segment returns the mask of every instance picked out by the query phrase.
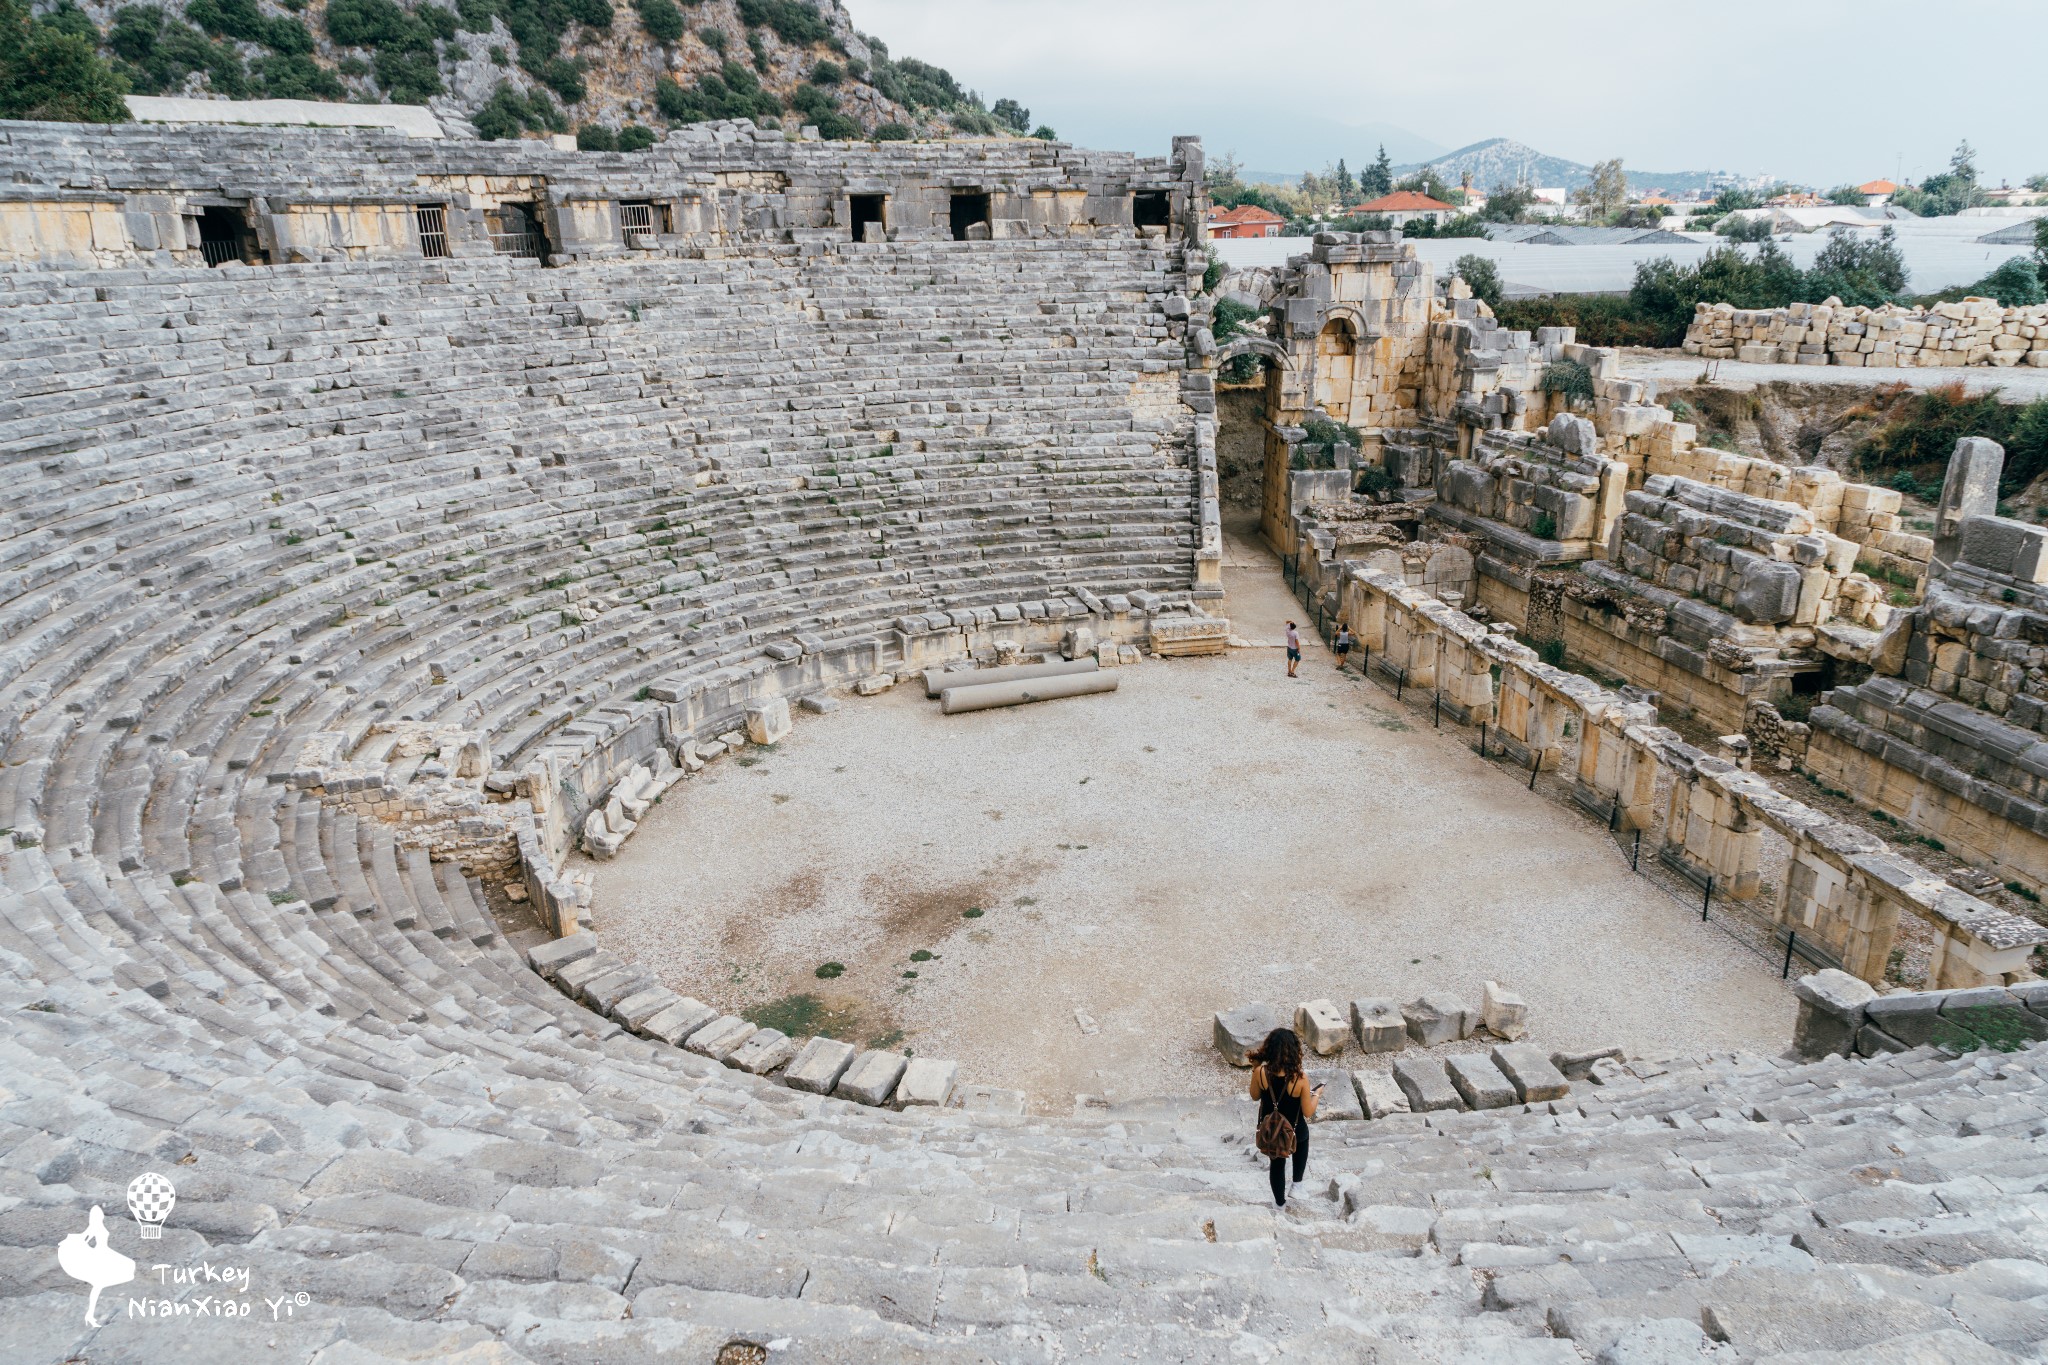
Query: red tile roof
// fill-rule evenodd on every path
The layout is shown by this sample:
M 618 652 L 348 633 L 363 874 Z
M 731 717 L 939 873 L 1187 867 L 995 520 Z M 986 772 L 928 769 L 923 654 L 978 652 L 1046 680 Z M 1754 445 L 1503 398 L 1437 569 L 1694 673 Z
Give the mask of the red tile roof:
M 1859 192 L 1868 195 L 1889 195 L 1897 192 L 1898 186 L 1889 180 L 1879 179 L 1864 184 L 1857 187 Z
M 1283 223 L 1287 220 L 1280 215 L 1255 205 L 1242 205 L 1236 208 L 1225 210 L 1212 209 L 1208 221 L 1212 223 Z
M 1398 190 L 1366 203 L 1353 206 L 1345 211 L 1352 214 L 1372 213 L 1442 211 L 1455 212 L 1456 207 L 1416 191 Z

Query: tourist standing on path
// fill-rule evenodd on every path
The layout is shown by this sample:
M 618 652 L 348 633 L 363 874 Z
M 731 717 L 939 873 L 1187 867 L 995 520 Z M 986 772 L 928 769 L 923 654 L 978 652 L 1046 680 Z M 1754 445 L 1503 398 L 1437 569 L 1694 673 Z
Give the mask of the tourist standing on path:
M 1296 622 L 1289 620 L 1286 624 L 1287 677 L 1297 677 L 1297 670 L 1301 657 L 1300 640 Z
M 1336 666 L 1339 671 L 1344 671 L 1353 641 L 1346 622 L 1340 620 L 1333 646 L 1336 657 Z
M 1276 1028 L 1250 1057 L 1256 1063 L 1250 1079 L 1250 1094 L 1259 1101 L 1259 1120 L 1256 1132 L 1256 1146 L 1269 1160 L 1269 1177 L 1276 1207 L 1286 1207 L 1288 1165 L 1291 1157 L 1293 1183 L 1298 1184 L 1304 1175 L 1308 1156 L 1309 1135 L 1308 1122 L 1316 1113 L 1320 1087 L 1310 1087 L 1303 1070 L 1301 1044 L 1293 1029 Z

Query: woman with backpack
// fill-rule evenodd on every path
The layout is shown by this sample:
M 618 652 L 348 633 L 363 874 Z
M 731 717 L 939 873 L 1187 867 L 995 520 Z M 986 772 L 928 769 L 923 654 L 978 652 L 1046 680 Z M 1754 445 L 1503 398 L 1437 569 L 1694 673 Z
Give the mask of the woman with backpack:
M 1293 1030 L 1284 1027 L 1273 1030 L 1261 1046 L 1249 1055 L 1255 1064 L 1250 1081 L 1250 1095 L 1259 1101 L 1259 1117 L 1255 1138 L 1257 1149 L 1269 1159 L 1269 1175 L 1276 1206 L 1286 1207 L 1287 1167 L 1291 1157 L 1293 1182 L 1298 1184 L 1304 1174 L 1308 1155 L 1308 1121 L 1316 1115 L 1320 1086 L 1311 1087 L 1304 1074 L 1300 1041 Z

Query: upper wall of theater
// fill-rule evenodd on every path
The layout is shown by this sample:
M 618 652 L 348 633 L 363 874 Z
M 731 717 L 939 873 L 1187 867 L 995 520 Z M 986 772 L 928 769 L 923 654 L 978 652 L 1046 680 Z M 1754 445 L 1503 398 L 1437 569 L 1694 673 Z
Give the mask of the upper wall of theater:
M 540 256 L 555 264 L 653 251 L 694 255 L 763 243 L 1131 236 L 1200 243 L 1206 206 L 1200 140 L 1176 137 L 1167 157 L 1091 151 L 1030 139 L 863 143 L 792 140 L 744 122 L 684 127 L 644 153 L 562 151 L 540 142 L 413 139 L 378 130 L 0 123 L 0 269 L 247 264 L 505 254 Z

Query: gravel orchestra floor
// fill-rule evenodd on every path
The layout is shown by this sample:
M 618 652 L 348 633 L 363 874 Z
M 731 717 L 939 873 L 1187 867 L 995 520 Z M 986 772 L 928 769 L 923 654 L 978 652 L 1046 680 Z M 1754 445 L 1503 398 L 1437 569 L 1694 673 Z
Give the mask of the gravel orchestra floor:
M 1226 1082 L 1208 1042 L 1207 1016 L 1234 1003 L 1454 991 L 1476 1003 L 1482 979 L 1497 978 L 1530 1000 L 1534 1040 L 1555 1047 L 1783 1049 L 1795 1002 L 1764 965 L 1633 877 L 1598 828 L 1510 783 L 1449 737 L 1416 726 L 1312 643 L 1298 681 L 1286 680 L 1280 650 L 1254 645 L 1223 658 L 1152 661 L 1124 671 L 1116 694 L 946 718 L 911 685 L 803 722 L 780 746 L 722 762 L 674 790 L 615 861 L 596 865 L 598 929 L 607 947 L 656 968 L 666 984 L 728 1009 L 779 1005 L 803 1027 L 960 1059 L 964 1080 L 1025 1088 L 1037 1109 L 1066 1109 L 1077 1092 L 1119 1098 L 1204 1091 Z M 1253 641 L 1275 640 L 1290 603 L 1263 553 L 1235 543 L 1230 605 L 1235 628 Z M 831 961 L 845 973 L 821 980 L 815 969 Z

